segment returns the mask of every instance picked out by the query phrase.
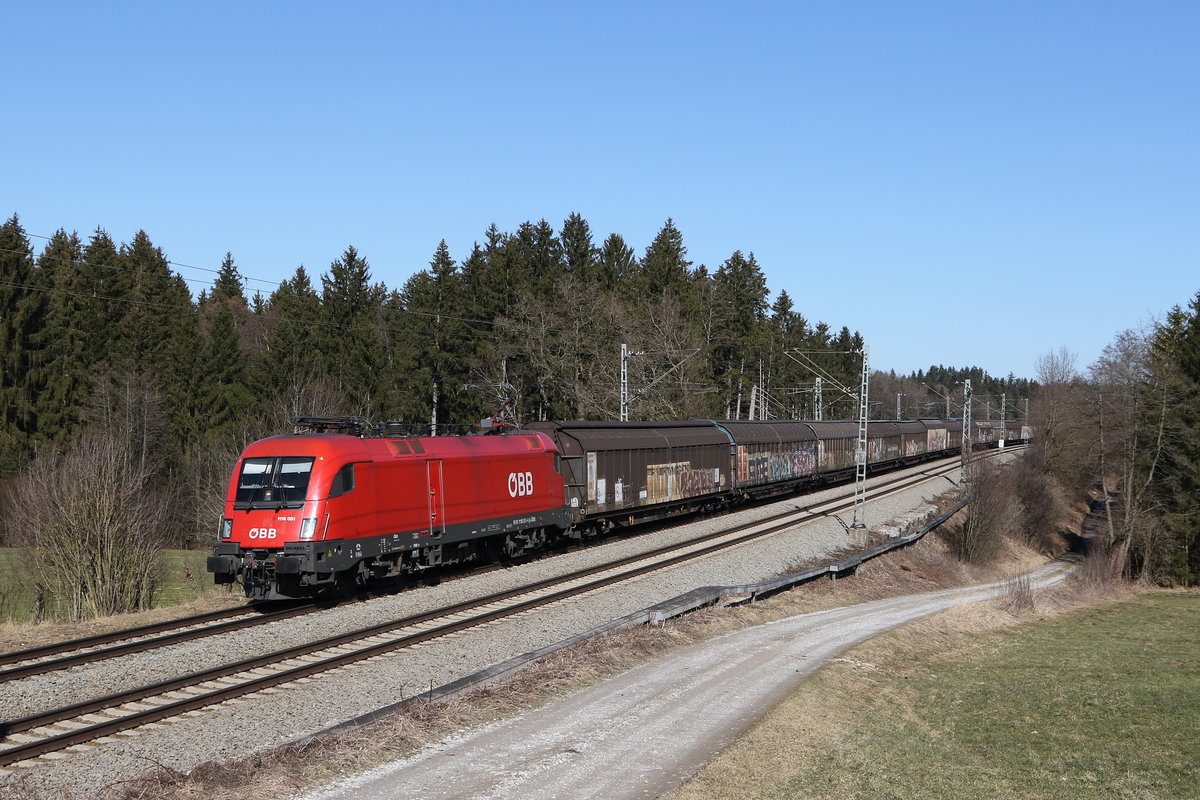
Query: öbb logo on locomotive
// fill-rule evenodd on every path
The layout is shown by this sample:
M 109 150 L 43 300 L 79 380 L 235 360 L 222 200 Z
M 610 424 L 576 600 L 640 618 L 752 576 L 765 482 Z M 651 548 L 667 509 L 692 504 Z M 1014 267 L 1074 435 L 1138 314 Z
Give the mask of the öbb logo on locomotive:
M 531 496 L 534 492 L 534 482 L 532 472 L 527 472 L 519 473 L 515 472 L 508 475 L 508 492 L 511 497 L 518 497 Z

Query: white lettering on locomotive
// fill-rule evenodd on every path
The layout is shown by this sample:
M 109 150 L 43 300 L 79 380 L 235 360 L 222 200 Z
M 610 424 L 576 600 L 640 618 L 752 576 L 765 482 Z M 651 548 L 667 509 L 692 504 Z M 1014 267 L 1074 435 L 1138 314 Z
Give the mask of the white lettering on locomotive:
M 511 497 L 526 496 L 532 495 L 534 491 L 534 484 L 533 477 L 531 472 L 527 472 L 519 473 L 515 472 L 508 475 L 508 491 Z
M 248 537 L 251 539 L 273 539 L 277 537 L 277 528 L 251 528 L 248 532 Z

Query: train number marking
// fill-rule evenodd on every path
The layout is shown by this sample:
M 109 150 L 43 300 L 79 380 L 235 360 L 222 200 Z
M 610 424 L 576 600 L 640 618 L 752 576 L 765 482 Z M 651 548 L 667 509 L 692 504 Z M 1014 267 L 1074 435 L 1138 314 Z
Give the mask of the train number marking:
M 277 528 L 250 528 L 247 536 L 251 539 L 273 539 L 277 537 Z
M 533 477 L 531 472 L 515 472 L 508 475 L 508 492 L 511 497 L 526 496 L 532 495 L 534 491 L 534 484 Z

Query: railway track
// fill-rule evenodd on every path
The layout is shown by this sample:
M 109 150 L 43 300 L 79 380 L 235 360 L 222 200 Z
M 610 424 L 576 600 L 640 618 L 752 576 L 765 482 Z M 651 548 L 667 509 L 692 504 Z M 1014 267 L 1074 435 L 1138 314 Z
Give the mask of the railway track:
M 0 654 L 0 683 L 112 658 L 118 658 L 161 647 L 241 630 L 329 609 L 346 601 L 345 597 L 316 601 L 278 601 L 239 606 L 91 636 Z M 475 569 L 472 574 L 491 570 L 490 566 Z
M 833 515 L 852 507 L 853 500 L 839 499 L 799 506 L 754 522 L 733 526 L 723 531 L 428 612 L 98 698 L 0 723 L 0 765 L 35 766 L 37 757 L 65 750 L 89 750 L 115 735 L 147 724 L 195 713 L 229 700 L 309 678 L 324 672 L 393 653 L 415 645 L 532 610 L 769 535 L 780 533 L 811 519 Z M 872 487 L 872 497 L 879 497 L 947 476 L 959 468 L 956 461 L 948 465 L 927 468 L 913 475 L 893 478 Z
M 0 654 L 0 683 L 69 667 L 132 654 L 164 646 L 253 627 L 318 611 L 330 607 L 329 603 L 271 604 L 267 606 L 240 606 L 97 635 Z
M 281 602 L 235 607 L 97 635 L 0 654 L 0 683 L 107 659 L 118 658 L 161 647 L 232 632 L 311 613 L 332 607 L 337 601 L 307 602 L 298 601 L 294 603 Z M 484 568 L 473 569 L 471 574 L 477 574 Z

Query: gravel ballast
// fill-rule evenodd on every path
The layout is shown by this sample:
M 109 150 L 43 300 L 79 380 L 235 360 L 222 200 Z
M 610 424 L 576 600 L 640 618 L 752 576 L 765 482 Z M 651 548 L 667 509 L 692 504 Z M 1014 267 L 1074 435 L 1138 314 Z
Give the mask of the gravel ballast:
M 798 528 L 562 602 L 315 678 L 302 684 L 256 694 L 171 722 L 157 724 L 31 769 L 10 767 L 14 776 L 34 786 L 97 795 L 97 789 L 130 778 L 158 764 L 182 772 L 208 761 L 221 761 L 276 747 L 470 674 L 507 659 L 550 645 L 701 586 L 747 583 L 766 579 L 857 544 L 837 520 L 823 517 L 803 523 Z M 125 658 L 0 685 L 0 707 L 12 718 L 299 644 L 506 589 L 767 516 L 790 507 L 806 506 L 846 491 L 841 487 L 708 519 L 498 571 L 490 572 L 231 634 L 186 643 Z M 866 521 L 876 531 L 892 520 L 892 531 L 932 510 L 931 501 L 953 487 L 945 478 L 879 500 L 867 500 Z M 897 477 L 895 472 L 871 482 Z

